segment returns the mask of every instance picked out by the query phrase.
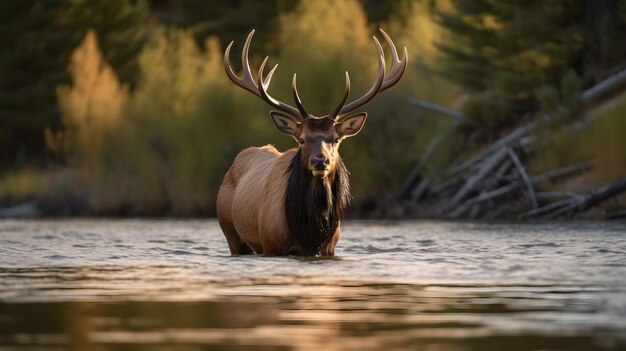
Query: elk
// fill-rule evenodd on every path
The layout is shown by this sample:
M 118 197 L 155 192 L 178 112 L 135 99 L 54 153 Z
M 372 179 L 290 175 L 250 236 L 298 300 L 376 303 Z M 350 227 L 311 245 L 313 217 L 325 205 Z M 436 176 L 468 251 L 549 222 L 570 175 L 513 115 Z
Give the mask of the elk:
M 350 199 L 348 171 L 337 151 L 343 139 L 356 135 L 362 128 L 368 115 L 364 112 L 348 114 L 371 101 L 381 92 L 396 84 L 401 78 L 407 66 L 407 51 L 405 46 L 403 60 L 399 59 L 397 50 L 390 37 L 381 29 L 382 34 L 390 49 L 392 57 L 392 67 L 387 75 L 383 49 L 377 38 L 373 37 L 378 53 L 378 72 L 374 83 L 363 96 L 349 103 L 350 83 L 349 73 L 345 73 L 345 92 L 336 107 L 326 116 L 313 116 L 306 111 L 300 99 L 296 86 L 296 74 L 293 75 L 292 90 L 296 108 L 270 97 L 267 90 L 277 64 L 265 75 L 265 67 L 269 57 L 262 60 L 256 80 L 252 75 L 249 63 L 248 53 L 254 30 L 249 33 L 243 47 L 242 56 L 243 78 L 238 77 L 230 65 L 230 52 L 233 42 L 225 49 L 224 64 L 227 75 L 233 83 L 261 98 L 276 110 L 271 111 L 270 115 L 277 128 L 283 133 L 292 137 L 299 143 L 296 147 L 281 153 L 271 145 L 247 148 L 236 156 L 232 165 L 225 175 L 218 193 L 216 207 L 219 224 L 225 236 L 232 255 L 255 254 L 266 256 L 295 255 L 304 256 L 332 256 L 340 234 L 340 223 Z

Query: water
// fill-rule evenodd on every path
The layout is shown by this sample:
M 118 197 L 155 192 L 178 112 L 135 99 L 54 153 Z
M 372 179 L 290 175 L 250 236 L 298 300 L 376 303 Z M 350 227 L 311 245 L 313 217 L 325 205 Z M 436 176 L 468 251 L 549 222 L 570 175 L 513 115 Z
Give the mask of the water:
M 216 221 L 180 220 L 71 220 L 15 221 L 0 221 L 0 350 L 389 350 L 626 350 L 626 223 L 489 224 L 433 222 L 345 222 L 335 259 L 231 257 Z

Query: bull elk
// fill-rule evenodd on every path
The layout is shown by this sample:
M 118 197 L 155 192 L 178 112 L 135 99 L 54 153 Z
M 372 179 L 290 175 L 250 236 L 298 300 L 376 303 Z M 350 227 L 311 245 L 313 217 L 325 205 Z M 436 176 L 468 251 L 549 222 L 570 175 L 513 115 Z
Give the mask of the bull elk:
M 227 75 L 232 82 L 262 99 L 277 110 L 269 113 L 277 128 L 297 141 L 299 146 L 281 153 L 271 145 L 247 148 L 236 156 L 232 165 L 225 175 L 217 197 L 217 214 L 219 223 L 228 243 L 231 254 L 236 255 L 257 253 L 265 256 L 288 255 L 319 256 L 332 256 L 340 234 L 340 221 L 350 200 L 348 172 L 338 153 L 341 140 L 356 135 L 362 128 L 368 116 L 365 112 L 347 114 L 364 106 L 382 91 L 391 87 L 399 81 L 407 67 L 407 51 L 405 46 L 403 60 L 399 59 L 396 48 L 390 37 L 381 29 L 382 34 L 390 49 L 392 60 L 392 69 L 386 74 L 383 49 L 377 38 L 373 37 L 378 53 L 378 71 L 375 81 L 369 90 L 357 100 L 347 103 L 350 91 L 350 79 L 347 71 L 345 77 L 345 92 L 336 107 L 326 116 L 313 116 L 306 111 L 299 97 L 296 87 L 296 74 L 293 75 L 292 90 L 296 108 L 271 97 L 267 90 L 277 65 L 265 75 L 267 56 L 259 67 L 257 79 L 253 78 L 249 64 L 248 53 L 254 30 L 249 33 L 243 47 L 242 57 L 243 77 L 238 77 L 230 65 L 230 52 L 233 42 L 226 48 L 224 62 Z

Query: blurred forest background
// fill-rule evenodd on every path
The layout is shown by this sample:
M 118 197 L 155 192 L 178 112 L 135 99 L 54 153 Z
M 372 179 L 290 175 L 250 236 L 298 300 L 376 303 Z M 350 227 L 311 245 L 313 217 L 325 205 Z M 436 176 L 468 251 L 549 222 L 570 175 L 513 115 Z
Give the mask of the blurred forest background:
M 296 145 L 276 130 L 268 115 L 268 105 L 229 82 L 223 69 L 223 49 L 234 39 L 233 65 L 238 68 L 240 51 L 248 31 L 257 28 L 251 51 L 253 68 L 268 54 L 271 64 L 280 63 L 269 91 L 282 101 L 291 101 L 290 78 L 297 71 L 300 95 L 310 112 L 320 115 L 329 112 L 344 91 L 343 71 L 351 72 L 354 99 L 368 90 L 376 71 L 376 50 L 371 38 L 379 27 L 386 30 L 399 48 L 407 46 L 410 64 L 402 81 L 365 108 L 371 115 L 362 133 L 343 144 L 341 154 L 351 172 L 354 216 L 476 218 L 554 218 L 581 215 L 596 218 L 613 218 L 626 216 L 626 84 L 626 0 L 564 0 L 560 1 L 458 0 L 242 0 L 220 1 L 183 0 L 0 0 L 0 203 L 5 215 L 28 213 L 59 215 L 213 215 L 217 189 L 234 156 L 245 147 L 272 143 L 282 150 Z

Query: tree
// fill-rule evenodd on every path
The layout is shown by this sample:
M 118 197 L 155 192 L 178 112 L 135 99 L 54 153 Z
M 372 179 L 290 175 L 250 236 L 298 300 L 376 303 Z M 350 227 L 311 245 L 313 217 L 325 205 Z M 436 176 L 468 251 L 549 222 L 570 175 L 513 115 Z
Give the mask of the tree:
M 594 1 L 586 0 L 584 4 L 584 19 L 585 47 L 581 62 L 582 76 L 587 86 L 600 82 L 618 69 L 626 67 L 626 47 L 624 38 L 626 38 L 626 0 L 598 0 Z
M 98 156 L 102 153 L 104 134 L 118 125 L 121 121 L 124 107 L 128 98 L 128 86 L 120 83 L 116 73 L 113 69 L 104 59 L 99 47 L 95 32 L 89 30 L 80 46 L 72 53 L 69 71 L 72 77 L 73 84 L 58 86 L 57 93 L 59 105 L 62 115 L 62 122 L 65 129 L 54 136 L 48 129 L 47 134 L 48 146 L 55 151 L 66 156 L 71 166 L 89 169 L 98 162 Z
M 446 59 L 441 73 L 465 88 L 471 95 L 464 107 L 467 115 L 476 121 L 488 124 L 505 125 L 517 122 L 521 117 L 540 109 L 534 92 L 544 84 L 558 84 L 565 71 L 572 66 L 578 66 L 584 43 L 584 35 L 582 26 L 584 10 L 582 0 L 558 1 L 529 0 L 523 3 L 511 0 L 486 0 L 472 1 L 452 0 L 453 11 L 439 11 L 438 21 L 452 35 L 446 40 L 437 44 Z
M 394 12 L 395 8 L 400 5 L 410 4 L 412 2 L 409 0 L 400 1 L 394 0 L 359 0 L 367 16 L 369 22 L 378 23 L 385 21 L 387 21 Z
M 45 145 L 44 130 L 48 126 L 54 129 L 61 126 L 55 91 L 57 85 L 69 82 L 69 76 L 66 70 L 71 52 L 80 42 L 89 28 L 94 28 L 103 46 L 105 58 L 120 72 L 123 80 L 132 82 L 134 76 L 136 56 L 143 43 L 148 10 L 147 2 L 142 0 L 61 0 L 57 1 L 31 0 L 16 1 L 0 0 L 0 125 L 0 170 L 26 163 L 42 164 Z
M 276 51 L 278 45 L 273 41 L 278 28 L 278 19 L 280 14 L 293 10 L 300 1 L 296 0 L 274 0 L 260 1 L 252 0 L 230 1 L 222 1 L 212 2 L 210 6 L 203 0 L 170 0 L 170 10 L 161 11 L 160 16 L 164 21 L 193 31 L 198 44 L 202 45 L 209 36 L 217 36 L 223 45 L 227 45 L 230 41 L 243 36 L 253 28 L 257 29 L 252 51 L 258 52 L 258 48 L 265 48 L 269 43 L 270 51 Z

